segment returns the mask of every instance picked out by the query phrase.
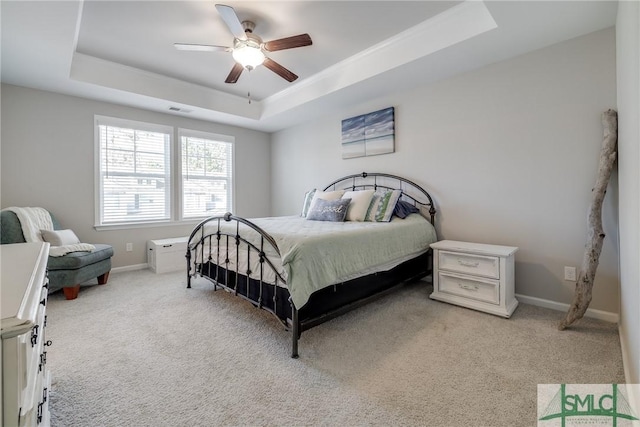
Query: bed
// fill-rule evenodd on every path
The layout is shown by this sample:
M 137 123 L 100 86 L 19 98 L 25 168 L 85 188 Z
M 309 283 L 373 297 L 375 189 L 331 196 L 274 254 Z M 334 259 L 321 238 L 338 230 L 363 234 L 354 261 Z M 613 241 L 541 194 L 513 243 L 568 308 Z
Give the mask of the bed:
M 340 178 L 320 189 L 305 194 L 302 215 L 283 217 L 247 219 L 229 213 L 205 219 L 194 228 L 189 238 L 186 255 L 187 263 L 187 288 L 191 287 L 191 277 L 201 276 L 212 282 L 214 289 L 222 288 L 273 314 L 292 333 L 291 357 L 298 357 L 298 343 L 302 332 L 389 293 L 405 283 L 422 278 L 432 272 L 432 255 L 430 244 L 436 241 L 435 220 L 436 211 L 431 197 L 425 189 L 407 179 L 390 174 L 365 172 Z M 324 206 L 323 214 L 339 216 L 331 221 L 316 217 Z M 348 210 L 345 221 L 339 220 L 343 207 Z

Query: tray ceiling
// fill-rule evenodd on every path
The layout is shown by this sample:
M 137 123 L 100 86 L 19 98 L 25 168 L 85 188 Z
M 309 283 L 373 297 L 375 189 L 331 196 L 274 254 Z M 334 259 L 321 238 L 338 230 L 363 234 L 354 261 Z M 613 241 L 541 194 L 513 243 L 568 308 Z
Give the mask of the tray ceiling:
M 268 53 L 270 57 L 298 75 L 299 79 L 291 84 L 261 65 L 251 72 L 244 71 L 237 84 L 225 84 L 224 80 L 234 63 L 229 52 L 180 52 L 173 47 L 174 42 L 222 45 L 232 45 L 233 37 L 217 12 L 213 1 L 64 1 L 24 2 L 3 0 L 0 5 L 2 25 L 2 82 L 150 109 L 177 114 L 268 131 L 275 131 L 308 119 L 318 113 L 431 82 L 571 38 L 614 25 L 617 3 L 607 1 L 530 2 L 336 1 L 232 1 L 223 3 L 234 8 L 239 18 L 253 20 L 256 25 L 254 32 L 266 41 L 308 32 L 314 42 L 312 46 Z

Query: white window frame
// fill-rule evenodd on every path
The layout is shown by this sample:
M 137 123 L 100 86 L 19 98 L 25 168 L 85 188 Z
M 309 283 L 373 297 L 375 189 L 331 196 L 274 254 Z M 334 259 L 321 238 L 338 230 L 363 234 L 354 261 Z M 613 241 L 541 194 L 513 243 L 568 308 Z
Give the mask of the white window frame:
M 207 216 L 199 217 L 195 217 L 183 218 L 183 212 L 182 167 L 182 137 L 188 137 L 199 138 L 223 142 L 231 144 L 231 171 L 230 184 L 228 188 L 228 196 L 231 200 L 231 211 L 235 213 L 235 174 L 236 170 L 235 165 L 235 138 L 232 136 L 181 128 L 179 128 L 176 140 L 176 159 L 177 157 L 176 179 L 178 183 L 176 187 L 180 189 L 178 192 L 177 217 L 180 221 L 191 221 L 204 219 Z
M 118 228 L 125 228 L 133 226 L 155 225 L 170 222 L 173 217 L 175 194 L 176 191 L 173 178 L 174 162 L 174 134 L 173 127 L 169 126 L 130 120 L 96 115 L 94 119 L 94 137 L 95 143 L 94 147 L 95 195 L 95 229 Z M 125 221 L 110 223 L 103 223 L 103 198 L 104 194 L 103 179 L 101 167 L 101 156 L 100 133 L 99 128 L 101 125 L 164 133 L 169 135 L 169 166 L 170 172 L 168 185 L 170 186 L 170 190 L 166 200 L 168 213 L 168 219 L 129 221 Z
M 235 137 L 216 133 L 189 129 L 177 128 L 171 126 L 112 117 L 95 115 L 94 120 L 94 205 L 95 209 L 94 226 L 95 230 L 103 230 L 124 229 L 167 226 L 198 222 L 207 216 L 183 218 L 182 211 L 183 198 L 182 193 L 182 136 L 201 138 L 224 142 L 231 143 L 231 184 L 228 189 L 231 200 L 231 211 L 235 213 L 236 194 Z M 170 218 L 166 220 L 146 220 L 102 224 L 103 186 L 101 168 L 101 153 L 99 125 L 137 129 L 155 132 L 161 132 L 169 135 L 170 157 L 169 161 L 170 169 L 169 183 L 170 187 L 168 205 Z

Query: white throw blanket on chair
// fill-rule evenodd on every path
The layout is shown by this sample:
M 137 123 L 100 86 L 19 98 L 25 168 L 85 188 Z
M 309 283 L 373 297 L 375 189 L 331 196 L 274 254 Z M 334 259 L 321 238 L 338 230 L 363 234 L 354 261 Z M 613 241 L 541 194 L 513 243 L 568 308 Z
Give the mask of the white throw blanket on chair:
M 54 230 L 52 219 L 50 214 L 46 209 L 37 207 L 10 207 L 3 209 L 14 212 L 20 221 L 23 234 L 26 242 L 44 242 L 42 235 L 41 230 Z M 49 255 L 59 257 L 71 252 L 84 251 L 90 252 L 95 250 L 95 246 L 87 243 L 79 243 L 63 246 L 50 246 Z

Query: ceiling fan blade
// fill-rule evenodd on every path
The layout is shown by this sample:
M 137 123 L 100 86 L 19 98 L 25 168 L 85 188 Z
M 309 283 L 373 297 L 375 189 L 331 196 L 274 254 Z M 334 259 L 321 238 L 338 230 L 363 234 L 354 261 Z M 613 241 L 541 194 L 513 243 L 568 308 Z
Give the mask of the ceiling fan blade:
M 275 51 L 294 48 L 312 45 L 312 41 L 309 35 L 307 33 L 275 40 L 263 43 L 265 50 L 273 52 Z
M 283 78 L 288 81 L 291 82 L 295 81 L 299 77 L 278 63 L 274 61 L 269 58 L 265 58 L 263 65 Z
M 174 43 L 174 47 L 178 50 L 189 51 L 205 51 L 209 52 L 214 51 L 230 51 L 231 48 L 224 46 L 208 45 L 196 44 L 178 43 Z
M 242 65 L 235 63 L 225 81 L 225 83 L 236 83 L 237 81 L 244 69 Z
M 216 4 L 215 6 L 224 22 L 225 22 L 231 32 L 235 38 L 242 40 L 246 40 L 246 35 L 244 29 L 233 8 L 229 6 L 220 4 Z

